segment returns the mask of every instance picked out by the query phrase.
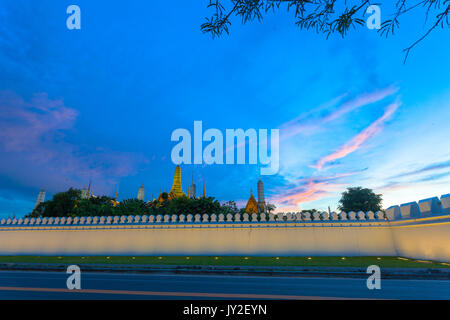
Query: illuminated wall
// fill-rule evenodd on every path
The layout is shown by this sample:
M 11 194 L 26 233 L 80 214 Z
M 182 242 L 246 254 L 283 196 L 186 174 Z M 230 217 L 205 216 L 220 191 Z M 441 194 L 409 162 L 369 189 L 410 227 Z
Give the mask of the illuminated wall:
M 205 215 L 155 216 L 90 217 L 70 219 L 34 219 L 4 220 L 0 221 L 0 254 L 6 255 L 19 254 L 42 254 L 55 255 L 74 254 L 93 255 L 112 254 L 125 255 L 133 254 L 152 255 L 323 255 L 371 256 L 378 255 L 396 255 L 414 258 L 450 261 L 450 195 L 424 200 L 419 202 L 392 207 L 383 212 L 333 213 L 308 214 L 290 213 L 283 215 L 270 215 L 259 221 L 256 215 Z
M 414 202 L 392 207 L 386 210 L 386 214 L 390 222 L 395 248 L 399 255 L 419 259 L 428 259 L 442 261 L 450 261 L 450 194 L 446 194 L 439 199 L 437 197 Z

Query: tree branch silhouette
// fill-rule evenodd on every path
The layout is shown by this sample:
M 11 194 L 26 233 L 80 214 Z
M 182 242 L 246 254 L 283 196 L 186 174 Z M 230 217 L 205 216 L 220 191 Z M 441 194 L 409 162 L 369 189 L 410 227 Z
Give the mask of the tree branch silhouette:
M 420 0 L 410 5 L 411 0 L 398 0 L 394 5 L 391 0 L 380 0 L 376 3 L 369 0 L 356 0 L 352 1 L 346 0 L 209 0 L 208 8 L 215 8 L 215 13 L 211 16 L 206 18 L 206 22 L 201 25 L 202 32 L 211 34 L 213 38 L 219 37 L 224 33 L 229 34 L 232 17 L 241 18 L 242 25 L 255 20 L 261 22 L 264 16 L 270 11 L 274 12 L 285 6 L 288 12 L 293 12 L 295 23 L 300 29 L 313 30 L 317 33 L 325 34 L 327 38 L 336 33 L 345 37 L 350 30 L 365 24 L 364 18 L 368 7 L 372 5 L 393 5 L 394 11 L 393 18 L 383 21 L 378 31 L 380 35 L 385 36 L 393 35 L 400 25 L 399 19 L 404 15 L 414 10 L 423 10 L 425 24 L 431 11 L 437 11 L 436 20 L 432 27 L 422 36 L 410 46 L 405 49 L 405 63 L 412 49 L 425 39 L 429 34 L 439 26 L 443 27 L 450 27 L 449 14 L 450 0 Z M 227 11 L 224 4 L 230 5 L 231 9 Z

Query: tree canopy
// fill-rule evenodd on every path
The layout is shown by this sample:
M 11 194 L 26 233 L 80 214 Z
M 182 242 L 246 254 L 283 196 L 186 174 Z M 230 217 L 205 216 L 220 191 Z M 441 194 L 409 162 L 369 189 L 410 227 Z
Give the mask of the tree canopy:
M 51 200 L 40 203 L 33 211 L 30 216 L 57 217 L 66 216 L 73 211 L 75 206 L 77 202 L 81 197 L 81 190 L 71 188 L 64 192 L 56 193 Z
M 81 190 L 70 188 L 69 190 L 55 194 L 52 199 L 39 204 L 28 217 L 48 217 L 103 216 L 136 215 L 160 215 L 197 214 L 234 214 L 239 212 L 235 202 L 229 201 L 222 204 L 212 197 L 190 198 L 184 196 L 170 199 L 167 193 L 162 193 L 161 197 L 161 201 L 157 200 L 146 202 L 136 199 L 127 199 L 123 200 L 115 206 L 112 198 L 107 196 L 83 198 Z
M 382 200 L 382 196 L 379 194 L 375 194 L 371 189 L 359 187 L 351 187 L 342 193 L 342 196 L 339 202 L 338 209 L 345 212 L 355 211 L 353 212 L 364 211 L 362 212 L 372 211 L 374 212 L 382 210 L 382 205 L 381 207 Z
M 420 11 L 424 21 L 432 20 L 429 27 L 417 40 L 405 49 L 405 61 L 411 49 L 438 27 L 450 27 L 450 0 L 418 0 L 414 1 L 402 0 L 380 0 L 376 2 L 366 0 L 246 0 L 210 0 L 208 6 L 213 12 L 200 27 L 203 32 L 211 34 L 213 38 L 225 33 L 229 35 L 232 18 L 240 19 L 243 24 L 254 21 L 262 22 L 264 16 L 270 12 L 274 12 L 283 7 L 292 13 L 295 23 L 300 29 L 311 30 L 324 34 L 328 37 L 333 34 L 338 33 L 344 38 L 352 28 L 364 27 L 370 6 L 377 5 L 388 13 L 381 15 L 388 18 L 382 20 L 378 31 L 381 36 L 393 35 L 400 26 L 400 18 L 414 11 Z

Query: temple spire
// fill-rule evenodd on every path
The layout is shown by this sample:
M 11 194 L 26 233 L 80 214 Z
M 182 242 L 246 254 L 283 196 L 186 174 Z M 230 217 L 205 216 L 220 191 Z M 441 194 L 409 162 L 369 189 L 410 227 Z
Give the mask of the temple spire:
M 250 214 L 257 213 L 258 213 L 258 206 L 256 201 L 253 195 L 252 191 L 251 189 L 251 194 L 244 210 L 246 212 Z
M 45 194 L 46 194 L 45 188 L 42 188 L 39 193 L 38 196 L 37 201 L 36 201 L 34 209 L 36 209 L 36 208 L 40 203 L 44 202 L 45 198 Z
M 264 212 L 266 208 L 266 205 L 264 193 L 264 185 L 260 177 L 257 184 L 258 208 L 260 212 Z
M 84 185 L 82 190 L 81 191 L 81 199 L 87 199 L 88 197 L 88 190 L 87 190 L 85 185 Z
M 175 169 L 175 173 L 172 187 L 170 191 L 170 193 L 171 193 L 177 197 L 182 196 L 183 196 L 183 194 L 181 182 L 181 170 L 179 165 L 177 165 L 177 167 Z
M 206 198 L 205 183 L 204 181 L 203 184 L 203 198 Z
M 145 189 L 143 184 L 143 182 L 138 190 L 138 192 L 137 199 L 140 200 L 144 201 L 145 197 Z
M 193 174 L 192 172 L 191 182 L 189 186 L 189 197 L 192 198 L 196 198 L 196 186 L 194 180 Z
M 117 199 L 119 186 L 119 182 L 117 185 L 114 201 L 113 204 L 114 208 L 117 204 Z
M 185 196 L 189 198 L 189 181 L 187 184 L 187 188 L 184 194 L 185 194 Z
M 93 181 L 89 180 L 89 184 L 87 192 L 87 197 L 89 198 L 90 197 L 91 189 L 91 182 Z

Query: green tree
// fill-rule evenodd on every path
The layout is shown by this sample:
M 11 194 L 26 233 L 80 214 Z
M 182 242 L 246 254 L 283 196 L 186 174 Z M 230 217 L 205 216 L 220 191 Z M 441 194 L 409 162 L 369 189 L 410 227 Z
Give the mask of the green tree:
M 81 195 L 81 190 L 77 189 L 70 188 L 69 190 L 55 194 L 52 200 L 43 202 L 37 207 L 33 211 L 30 215 L 32 217 L 40 216 L 45 217 L 56 217 L 71 216 L 73 212 L 75 206 L 80 199 Z
M 214 38 L 230 31 L 231 21 L 233 17 L 241 20 L 243 24 L 253 21 L 261 22 L 267 13 L 277 11 L 283 6 L 292 14 L 296 25 L 301 29 L 310 30 L 324 34 L 328 37 L 338 32 L 344 38 L 352 28 L 365 27 L 367 18 L 371 15 L 366 12 L 370 6 L 375 4 L 384 9 L 382 17 L 388 17 L 380 24 L 379 34 L 383 36 L 393 35 L 400 24 L 400 18 L 414 11 L 420 11 L 426 24 L 431 19 L 430 24 L 422 36 L 405 49 L 405 61 L 411 49 L 438 27 L 444 28 L 450 26 L 450 0 L 419 0 L 412 5 L 406 0 L 380 0 L 375 3 L 368 0 L 320 0 L 314 1 L 306 0 L 209 0 L 208 8 L 213 10 L 212 16 L 206 17 L 206 22 L 201 25 L 201 30 L 205 33 L 210 33 Z
M 42 202 L 36 207 L 34 209 L 30 214 L 26 215 L 26 217 L 36 217 L 43 216 L 44 210 L 45 212 L 46 207 L 48 207 L 49 203 L 49 201 L 44 201 L 46 202 Z
M 178 197 L 171 200 L 167 203 L 166 208 L 167 208 L 166 213 L 170 215 L 188 214 L 190 213 L 195 214 L 196 206 L 196 199 L 192 199 L 182 196 L 184 197 Z
M 194 205 L 193 209 L 190 213 L 194 214 L 198 214 L 197 213 L 202 215 L 206 213 L 207 214 L 219 214 L 221 211 L 221 206 L 220 202 L 216 200 L 212 197 L 206 197 L 204 198 L 202 197 L 198 199 L 193 199 L 194 201 Z
M 112 202 L 112 198 L 105 196 L 99 197 L 93 197 L 86 199 L 82 199 L 78 201 L 75 207 L 72 212 L 72 216 L 109 216 L 114 215 L 114 208 Z
M 222 204 L 221 203 L 221 208 L 219 214 L 221 213 L 225 215 L 225 216 L 228 214 L 232 214 L 234 217 L 234 214 L 239 213 L 239 209 L 237 207 L 236 203 L 233 201 L 228 201 Z
M 147 205 L 144 201 L 136 199 L 129 199 L 125 200 L 122 200 L 118 206 L 114 207 L 114 214 L 112 215 L 147 215 L 149 214 L 149 210 Z
M 268 203 L 266 207 L 266 209 L 269 214 L 273 212 L 276 208 L 277 207 L 273 204 Z
M 154 200 L 150 202 L 146 202 L 136 199 L 130 199 L 122 200 L 117 206 L 113 206 L 113 199 L 107 196 L 93 197 L 85 199 L 81 199 L 81 190 L 71 188 L 67 191 L 55 194 L 52 200 L 41 203 L 28 217 L 37 217 L 86 216 L 108 216 L 131 215 L 153 215 L 206 214 L 233 214 L 240 212 L 234 201 L 229 201 L 222 204 L 212 197 L 190 198 L 184 196 L 170 199 L 166 192 L 162 192 L 162 201 Z
M 382 201 L 382 194 L 375 194 L 371 189 L 359 187 L 351 187 L 347 189 L 347 191 L 343 192 L 339 204 L 338 209 L 345 212 L 356 211 L 354 212 L 362 211 L 366 212 L 371 211 L 375 212 L 383 209 L 381 205 Z
M 311 215 L 317 212 L 320 212 L 316 209 L 307 209 L 300 211 L 303 213 L 310 213 Z
M 217 215 L 221 213 L 225 214 L 238 212 L 238 210 L 235 203 L 231 201 L 222 204 L 212 197 L 190 198 L 182 196 L 184 197 L 179 197 L 169 200 L 160 202 L 154 201 L 148 205 L 150 214 L 160 214 L 162 215 L 167 214 L 171 215 L 188 214 L 215 214 Z

